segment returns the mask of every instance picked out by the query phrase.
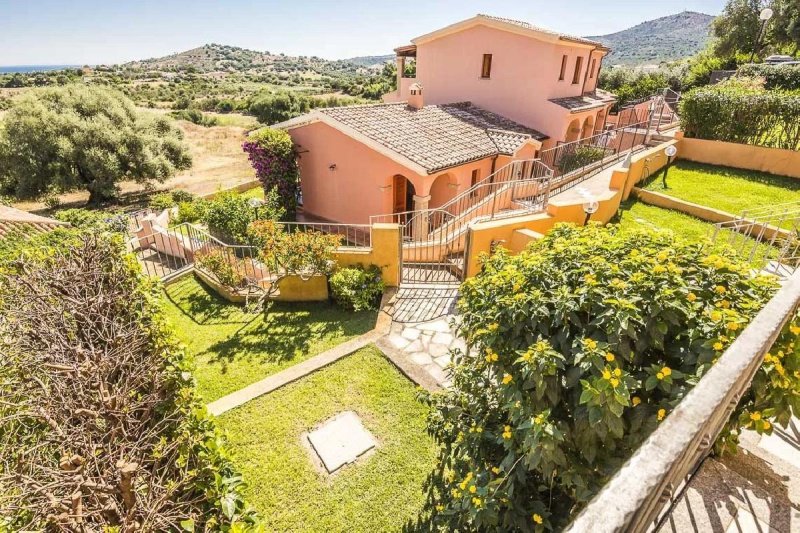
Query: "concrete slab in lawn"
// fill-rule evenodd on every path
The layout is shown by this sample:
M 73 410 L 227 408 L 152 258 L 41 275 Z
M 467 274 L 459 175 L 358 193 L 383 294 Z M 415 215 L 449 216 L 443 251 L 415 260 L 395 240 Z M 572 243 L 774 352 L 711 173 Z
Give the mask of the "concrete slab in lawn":
M 354 462 L 357 458 L 376 446 L 376 442 L 373 436 L 366 430 L 357 414 L 351 411 L 346 411 L 328 420 L 315 430 L 308 434 L 308 439 L 313 449 L 319 457 L 328 473 L 332 473 L 346 464 Z

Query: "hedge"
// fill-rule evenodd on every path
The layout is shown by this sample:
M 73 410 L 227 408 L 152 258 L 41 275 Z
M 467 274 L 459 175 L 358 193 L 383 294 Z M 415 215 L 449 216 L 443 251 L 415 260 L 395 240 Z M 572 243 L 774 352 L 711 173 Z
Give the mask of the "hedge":
M 242 499 L 243 482 L 226 454 L 223 440 L 195 392 L 190 360 L 162 318 L 158 285 L 142 277 L 137 261 L 126 255 L 123 240 L 93 231 L 61 230 L 27 240 L 17 240 L 0 251 L 0 424 L 0 531 L 245 531 L 258 528 L 257 518 Z
M 684 94 L 680 104 L 680 115 L 682 127 L 687 137 L 706 139 L 794 150 L 800 150 L 800 92 L 770 91 L 740 87 L 733 84 L 723 84 L 695 89 Z
M 789 66 L 758 64 L 744 65 L 738 69 L 737 76 L 752 78 L 757 77 L 765 79 L 765 89 L 800 90 L 800 66 Z

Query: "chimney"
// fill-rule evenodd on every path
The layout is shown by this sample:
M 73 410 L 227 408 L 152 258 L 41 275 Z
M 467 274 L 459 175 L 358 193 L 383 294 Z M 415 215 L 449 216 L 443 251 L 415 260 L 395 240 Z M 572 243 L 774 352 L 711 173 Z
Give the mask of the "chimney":
M 417 83 L 413 83 L 409 88 L 410 93 L 408 99 L 408 106 L 414 109 L 420 109 L 424 106 L 423 91 L 422 86 Z

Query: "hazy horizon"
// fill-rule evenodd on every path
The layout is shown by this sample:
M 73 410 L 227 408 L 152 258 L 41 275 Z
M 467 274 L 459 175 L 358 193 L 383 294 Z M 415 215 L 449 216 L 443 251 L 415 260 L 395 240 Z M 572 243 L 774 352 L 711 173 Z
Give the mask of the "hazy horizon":
M 212 43 L 217 43 L 262 51 L 336 59 L 390 54 L 393 48 L 425 33 L 481 13 L 524 20 L 554 30 L 577 35 L 602 35 L 622 30 L 642 22 L 688 10 L 716 15 L 720 12 L 726 0 L 687 0 L 672 4 L 623 0 L 600 2 L 592 0 L 568 0 L 558 3 L 541 0 L 497 0 L 491 4 L 472 0 L 444 0 L 420 9 L 415 5 L 359 0 L 338 4 L 322 1 L 282 1 L 229 0 L 224 3 L 212 0 L 143 0 L 133 3 L 78 0 L 69 3 L 56 0 L 0 0 L 0 64 L 4 67 L 115 64 L 168 55 Z

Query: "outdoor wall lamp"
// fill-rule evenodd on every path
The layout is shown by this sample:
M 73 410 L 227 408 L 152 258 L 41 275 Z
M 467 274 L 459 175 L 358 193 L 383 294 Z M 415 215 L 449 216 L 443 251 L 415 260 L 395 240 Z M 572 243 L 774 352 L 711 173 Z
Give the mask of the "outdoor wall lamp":
M 592 197 L 588 195 L 586 201 L 582 205 L 583 209 L 586 214 L 586 217 L 584 223 L 585 227 L 588 223 L 592 214 L 596 212 L 599 208 L 599 202 Z
M 258 219 L 258 211 L 260 207 L 266 203 L 265 201 L 254 197 L 252 197 L 247 200 L 248 205 L 253 208 L 256 219 Z
M 329 171 L 336 171 L 337 167 L 338 166 L 334 163 L 333 163 L 329 165 Z
M 669 168 L 673 160 L 673 157 L 677 154 L 677 150 L 674 145 L 670 145 L 665 149 L 665 153 L 668 159 L 662 177 L 662 181 L 664 189 L 667 189 L 667 176 Z

